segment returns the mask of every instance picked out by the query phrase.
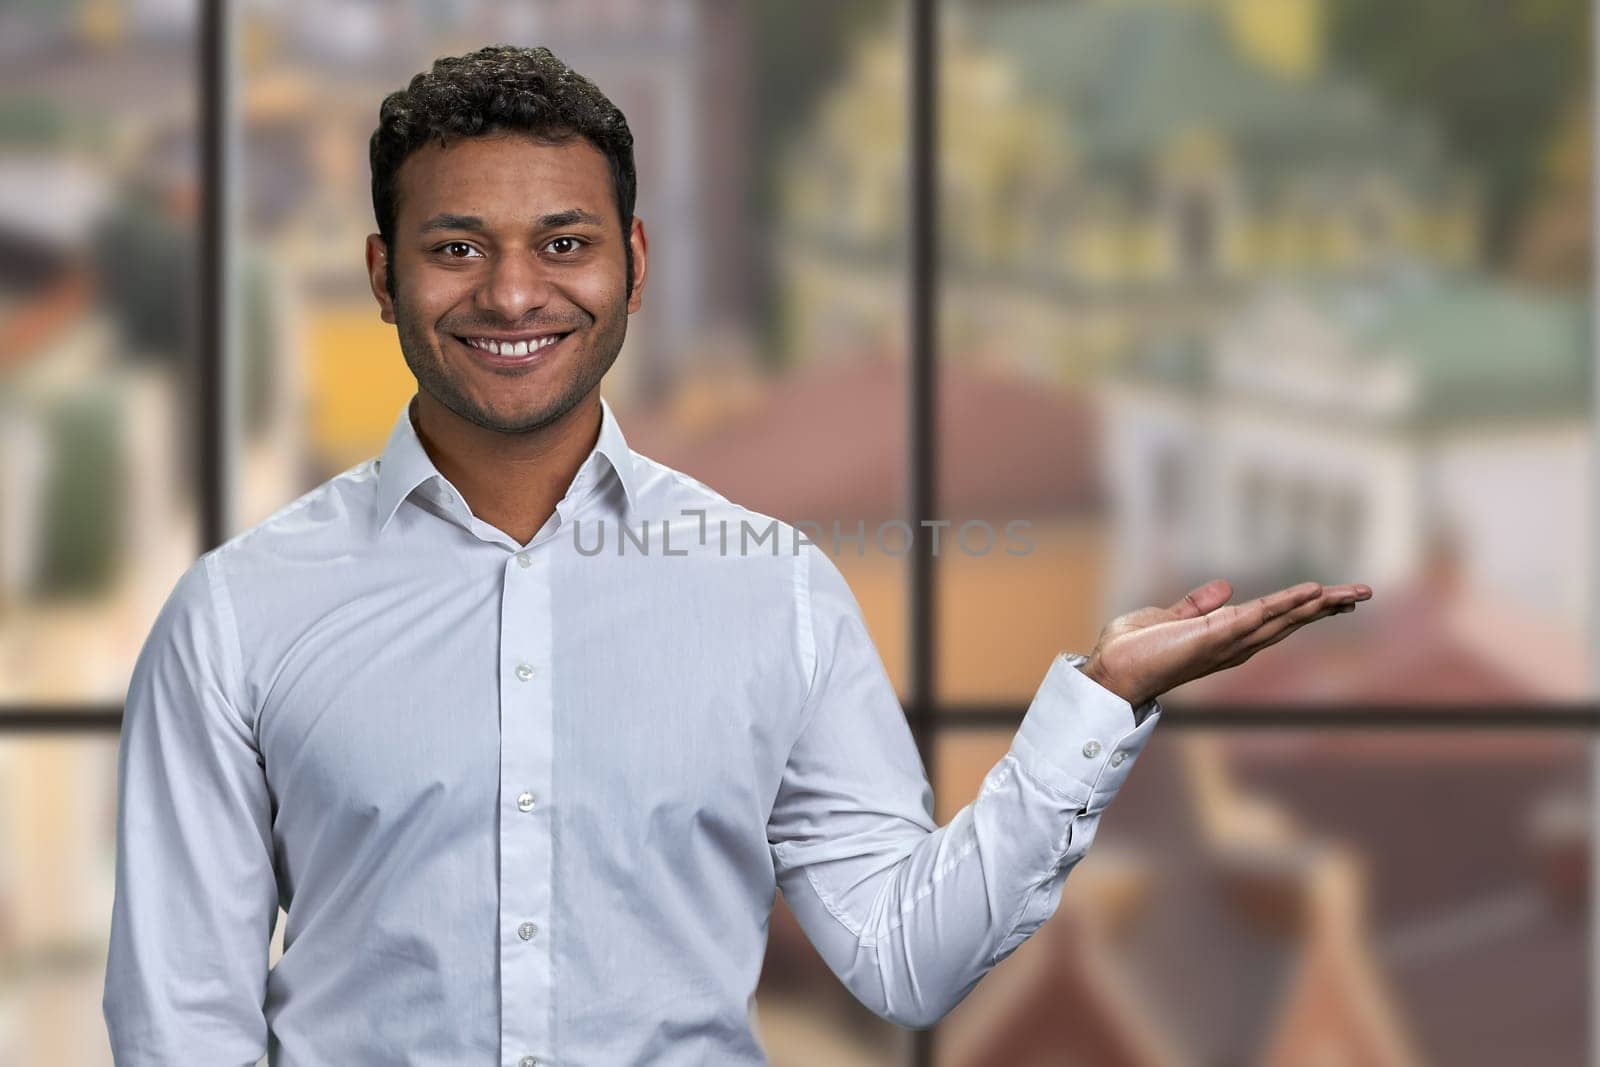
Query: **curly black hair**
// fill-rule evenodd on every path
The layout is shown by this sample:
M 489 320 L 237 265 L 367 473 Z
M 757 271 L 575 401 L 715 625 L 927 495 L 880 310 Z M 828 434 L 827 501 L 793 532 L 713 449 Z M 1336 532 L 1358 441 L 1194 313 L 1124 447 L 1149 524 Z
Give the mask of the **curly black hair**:
M 593 83 L 571 69 L 547 48 L 493 45 L 462 56 L 437 58 L 430 70 L 414 76 L 406 88 L 389 94 L 381 104 L 379 122 L 369 141 L 373 204 L 380 236 L 392 248 L 396 215 L 396 176 L 405 159 L 432 140 L 445 148 L 453 137 L 471 137 L 511 131 L 525 133 L 545 143 L 559 144 L 580 136 L 604 154 L 610 166 L 624 245 L 626 289 L 631 296 L 633 267 L 632 247 L 628 239 L 635 205 L 636 181 L 632 135 L 624 115 Z M 396 294 L 393 270 L 387 276 L 391 298 Z

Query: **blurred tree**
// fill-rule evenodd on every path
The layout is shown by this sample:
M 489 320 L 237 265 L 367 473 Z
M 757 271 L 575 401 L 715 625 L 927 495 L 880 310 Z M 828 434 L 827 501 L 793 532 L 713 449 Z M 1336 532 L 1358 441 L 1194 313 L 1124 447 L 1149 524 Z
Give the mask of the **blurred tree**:
M 94 247 L 101 292 L 126 344 L 125 355 L 130 360 L 175 363 L 185 376 L 191 374 L 196 327 L 195 284 L 195 235 L 191 223 L 170 218 L 162 209 L 160 198 L 153 191 L 131 185 L 101 224 Z
M 124 411 L 114 385 L 90 384 L 62 398 L 47 412 L 52 460 L 42 515 L 44 557 L 31 592 L 35 598 L 89 598 L 103 594 L 114 576 L 122 543 L 128 476 L 119 449 Z
M 1591 13 L 1585 0 L 1338 0 L 1329 8 L 1332 52 L 1338 62 L 1356 74 L 1368 76 L 1393 100 L 1425 110 L 1438 123 L 1456 157 L 1471 164 L 1487 180 L 1486 235 L 1491 263 L 1502 266 L 1510 256 L 1524 214 L 1538 196 L 1546 152 L 1559 135 L 1563 116 L 1587 97 Z
M 1519 226 L 1512 268 L 1518 277 L 1532 284 L 1584 286 L 1592 273 L 1592 185 L 1593 114 L 1586 98 L 1574 100 L 1545 157 L 1539 200 Z
M 0 99 L 0 142 L 10 152 L 26 149 L 58 149 L 68 133 L 68 123 L 62 112 L 51 100 L 38 96 L 27 96 L 16 94 Z
M 781 359 L 776 268 L 777 250 L 771 247 L 777 227 L 780 147 L 805 125 L 819 96 L 838 78 L 851 56 L 851 45 L 870 28 L 881 26 L 886 18 L 904 14 L 904 5 L 882 0 L 817 0 L 806 4 L 756 4 L 752 8 L 754 95 L 751 111 L 751 150 L 753 157 L 753 204 L 758 232 L 766 246 L 753 258 L 758 274 L 753 290 L 761 336 L 760 355 L 771 363 Z
M 99 286 L 125 344 L 124 357 L 132 361 L 170 364 L 179 384 L 181 421 L 186 429 L 195 425 L 189 399 L 197 371 L 198 309 L 195 302 L 197 242 L 193 219 L 173 216 L 168 199 L 136 182 L 131 184 L 99 226 L 94 246 Z M 275 347 L 275 326 L 268 272 L 259 254 L 246 248 L 238 257 L 241 295 L 241 408 L 246 436 L 255 433 L 269 415 Z

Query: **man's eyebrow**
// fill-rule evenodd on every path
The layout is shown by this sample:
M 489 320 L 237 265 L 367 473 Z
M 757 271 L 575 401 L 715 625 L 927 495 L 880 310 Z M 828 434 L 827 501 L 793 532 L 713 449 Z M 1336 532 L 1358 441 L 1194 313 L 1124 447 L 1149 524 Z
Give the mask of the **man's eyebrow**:
M 440 213 L 426 220 L 421 224 L 419 232 L 425 234 L 440 230 L 461 230 L 477 232 L 485 232 L 486 226 L 479 216 Z M 537 221 L 540 228 L 553 228 L 579 224 L 603 226 L 605 221 L 599 216 L 578 207 L 544 215 Z
M 588 224 L 598 226 L 604 226 L 604 220 L 599 216 L 579 208 L 573 208 L 563 211 L 542 216 L 539 222 L 541 228 L 554 228 L 579 224 Z
M 439 230 L 464 230 L 480 232 L 485 229 L 483 220 L 477 216 L 442 213 L 429 218 L 421 224 L 419 232 L 424 234 Z

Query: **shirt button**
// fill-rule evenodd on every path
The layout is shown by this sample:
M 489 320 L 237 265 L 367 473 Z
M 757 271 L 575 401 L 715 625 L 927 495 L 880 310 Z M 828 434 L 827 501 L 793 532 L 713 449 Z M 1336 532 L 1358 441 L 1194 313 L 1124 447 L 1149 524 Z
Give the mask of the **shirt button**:
M 1099 755 L 1102 749 L 1101 744 L 1096 740 L 1091 739 L 1083 745 L 1082 752 L 1084 756 L 1091 759 Z
M 531 567 L 532 563 L 531 558 L 526 551 L 516 553 L 515 557 L 518 564 L 525 569 Z
M 537 1058 L 533 1056 L 523 1056 L 519 1062 L 519 1067 L 539 1067 L 539 1062 Z
M 530 921 L 525 921 L 519 925 L 517 931 L 520 938 L 526 941 L 532 939 L 538 930 L 536 924 Z
M 517 799 L 517 805 L 520 811 L 525 812 L 531 811 L 535 804 L 535 800 L 534 795 L 530 792 L 523 792 Z
M 532 678 L 535 672 L 533 668 L 527 663 L 519 663 L 515 670 L 516 676 L 521 680 L 526 681 Z
M 1128 754 L 1124 751 L 1118 750 L 1113 755 L 1110 761 L 1111 767 L 1119 767 L 1125 760 Z

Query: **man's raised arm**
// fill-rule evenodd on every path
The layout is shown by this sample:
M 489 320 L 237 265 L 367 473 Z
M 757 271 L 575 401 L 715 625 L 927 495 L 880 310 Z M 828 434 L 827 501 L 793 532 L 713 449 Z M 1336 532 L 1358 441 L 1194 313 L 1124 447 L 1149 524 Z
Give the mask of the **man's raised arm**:
M 768 826 L 774 865 L 786 901 L 828 966 L 866 1006 L 890 1021 L 916 1029 L 933 1025 L 1056 911 L 1066 877 L 1092 843 L 1101 814 L 1120 788 L 1162 714 L 1154 698 L 1179 681 L 1231 665 L 1304 623 L 1371 595 L 1365 587 L 1300 587 L 1226 609 L 1227 583 L 1208 583 L 1170 608 L 1131 613 L 1108 626 L 1091 657 L 1062 654 L 1050 667 L 1006 755 L 987 773 L 976 798 L 939 828 L 933 820 L 932 792 L 901 707 L 863 622 L 858 605 L 831 559 L 813 547 L 806 550 L 809 578 L 811 687 Z
M 263 1010 L 269 948 L 278 902 L 272 857 L 271 806 L 264 771 L 241 693 L 241 653 L 231 606 L 215 552 L 206 554 L 186 571 L 162 608 L 135 665 L 125 707 L 120 744 L 115 895 L 103 1007 L 117 1065 L 193 1063 L 252 1066 L 266 1053 L 267 1031 Z

